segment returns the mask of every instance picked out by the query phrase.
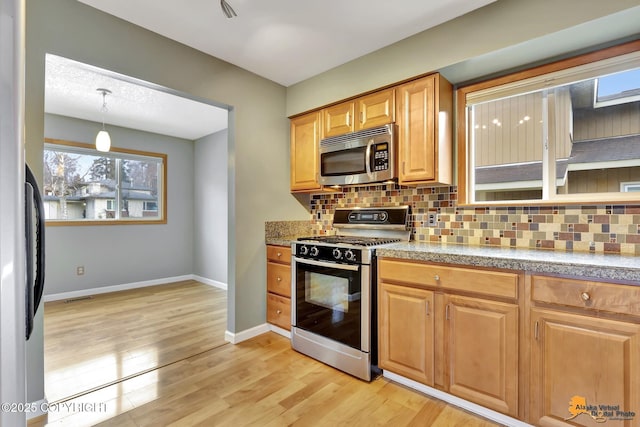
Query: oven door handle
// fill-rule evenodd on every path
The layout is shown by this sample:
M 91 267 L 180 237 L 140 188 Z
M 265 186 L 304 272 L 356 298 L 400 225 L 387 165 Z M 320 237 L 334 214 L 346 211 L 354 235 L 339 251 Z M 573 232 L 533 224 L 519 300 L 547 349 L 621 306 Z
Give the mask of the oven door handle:
M 323 267 L 354 271 L 358 271 L 361 265 L 349 265 L 336 263 L 319 261 L 306 259 L 295 257 L 293 257 L 293 260 L 299 263 Z

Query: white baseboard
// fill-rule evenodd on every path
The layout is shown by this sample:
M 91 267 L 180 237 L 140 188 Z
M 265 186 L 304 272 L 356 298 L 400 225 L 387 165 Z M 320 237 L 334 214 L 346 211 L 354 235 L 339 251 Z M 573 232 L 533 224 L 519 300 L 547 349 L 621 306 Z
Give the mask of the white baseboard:
M 42 399 L 35 402 L 30 403 L 30 409 L 34 409 L 27 412 L 26 416 L 27 420 L 30 420 L 47 414 L 47 409 L 49 405 L 47 399 Z
M 193 280 L 195 280 L 204 284 L 225 290 L 228 290 L 228 287 L 226 283 L 221 282 L 206 278 L 197 275 L 193 275 Z
M 165 284 L 188 280 L 197 280 L 194 275 L 183 275 L 185 276 L 180 276 L 164 278 L 118 285 L 93 288 L 47 295 L 43 295 L 43 301 L 46 302 L 70 299 L 113 292 L 140 288 L 145 287 Z
M 227 330 L 225 333 L 225 341 L 235 344 L 245 341 L 270 331 L 269 325 L 266 323 L 237 333 L 233 333 Z
M 404 377 L 385 370 L 382 375 L 388 379 L 413 389 L 422 393 L 436 398 L 498 423 L 505 426 L 512 427 L 534 427 L 529 424 L 471 402 L 452 395 L 425 385 Z
M 272 332 L 276 333 L 285 337 L 289 339 L 291 338 L 291 332 L 285 329 L 284 329 L 272 324 L 269 324 L 269 327 Z

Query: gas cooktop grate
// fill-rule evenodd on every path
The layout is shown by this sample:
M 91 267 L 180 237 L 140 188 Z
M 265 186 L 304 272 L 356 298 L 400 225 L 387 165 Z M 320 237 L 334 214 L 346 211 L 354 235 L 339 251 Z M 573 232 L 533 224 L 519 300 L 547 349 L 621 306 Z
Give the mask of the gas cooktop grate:
M 376 237 L 363 237 L 341 236 L 314 236 L 310 237 L 305 237 L 297 239 L 300 241 L 313 241 L 334 244 L 346 244 L 366 247 L 392 243 L 402 241 L 398 238 Z

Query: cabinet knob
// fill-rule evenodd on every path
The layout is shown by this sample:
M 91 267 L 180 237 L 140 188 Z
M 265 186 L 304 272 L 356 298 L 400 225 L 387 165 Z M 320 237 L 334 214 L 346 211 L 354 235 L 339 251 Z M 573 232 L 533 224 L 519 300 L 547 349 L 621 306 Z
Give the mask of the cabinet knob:
M 278 282 L 282 281 L 282 278 L 278 276 L 276 279 Z
M 582 292 L 581 294 L 581 298 L 585 301 L 589 301 L 591 297 L 590 297 L 589 293 L 585 292 Z
M 282 253 L 281 252 L 277 252 L 277 257 L 281 257 L 282 255 Z
M 282 311 L 278 309 L 277 311 L 276 309 L 276 312 L 278 315 L 282 313 Z
M 436 281 L 439 281 L 440 279 L 440 277 L 437 273 L 434 277 L 435 282 Z

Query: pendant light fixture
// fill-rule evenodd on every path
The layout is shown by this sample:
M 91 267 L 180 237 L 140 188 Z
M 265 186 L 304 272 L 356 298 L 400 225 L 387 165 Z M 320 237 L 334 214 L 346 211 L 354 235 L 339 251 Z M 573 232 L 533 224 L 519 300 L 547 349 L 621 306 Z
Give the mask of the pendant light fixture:
M 237 16 L 236 12 L 234 10 L 225 0 L 221 0 L 220 2 L 221 6 L 223 12 L 227 18 L 232 18 Z
M 108 111 L 106 101 L 106 94 L 112 94 L 110 90 L 102 88 L 98 88 L 97 91 L 101 93 L 103 98 L 103 102 L 101 110 L 102 116 L 102 129 L 98 133 L 95 140 L 96 150 L 104 152 L 109 152 L 111 144 L 110 134 L 105 130 L 104 116 Z

